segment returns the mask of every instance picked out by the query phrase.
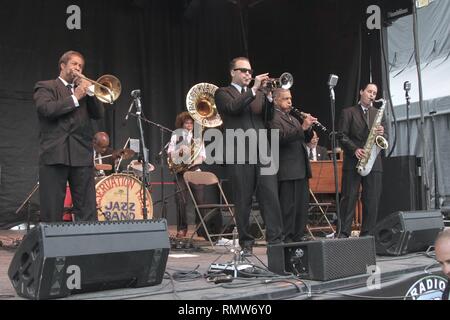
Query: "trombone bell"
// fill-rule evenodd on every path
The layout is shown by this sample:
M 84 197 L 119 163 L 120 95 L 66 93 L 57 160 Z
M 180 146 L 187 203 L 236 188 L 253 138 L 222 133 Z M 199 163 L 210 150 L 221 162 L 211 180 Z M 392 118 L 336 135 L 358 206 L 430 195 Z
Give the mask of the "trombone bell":
M 121 84 L 118 78 L 112 75 L 104 75 L 95 81 L 91 81 L 94 85 L 94 94 L 101 102 L 105 103 L 109 103 L 111 104 L 118 99 L 121 93 Z

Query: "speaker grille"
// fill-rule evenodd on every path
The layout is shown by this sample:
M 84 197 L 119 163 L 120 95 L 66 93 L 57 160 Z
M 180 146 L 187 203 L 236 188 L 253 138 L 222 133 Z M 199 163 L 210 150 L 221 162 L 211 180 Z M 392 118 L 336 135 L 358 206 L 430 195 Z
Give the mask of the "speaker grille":
M 375 246 L 373 237 L 367 237 L 363 238 L 354 238 L 330 240 L 321 241 L 320 245 L 324 249 L 317 252 L 323 252 L 324 272 L 322 279 L 327 280 L 340 278 L 365 273 L 366 273 L 368 265 L 375 265 Z

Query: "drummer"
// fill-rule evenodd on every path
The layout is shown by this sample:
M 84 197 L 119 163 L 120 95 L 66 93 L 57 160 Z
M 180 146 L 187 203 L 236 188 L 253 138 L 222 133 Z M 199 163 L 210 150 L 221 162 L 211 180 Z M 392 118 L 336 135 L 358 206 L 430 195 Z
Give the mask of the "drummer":
M 113 152 L 113 148 L 109 147 L 110 142 L 109 135 L 105 132 L 97 132 L 94 136 L 93 142 L 94 152 L 94 164 L 96 171 L 96 175 L 99 176 L 110 175 L 113 171 L 115 159 L 114 160 L 112 156 Z
M 94 136 L 93 142 L 94 150 L 94 163 L 96 170 L 96 176 L 106 176 L 112 174 L 115 170 L 116 165 L 120 158 L 126 159 L 131 158 L 134 154 L 133 150 L 126 149 L 114 150 L 109 146 L 110 142 L 109 135 L 105 132 L 97 132 Z

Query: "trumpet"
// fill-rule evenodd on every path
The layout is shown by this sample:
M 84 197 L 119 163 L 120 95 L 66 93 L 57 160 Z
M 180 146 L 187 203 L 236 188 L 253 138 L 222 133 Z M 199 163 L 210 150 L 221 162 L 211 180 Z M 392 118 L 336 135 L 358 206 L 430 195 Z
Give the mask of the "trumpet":
M 99 78 L 95 81 L 86 77 L 79 73 L 74 73 L 75 76 L 81 79 L 83 79 L 93 84 L 94 84 L 94 94 L 101 102 L 106 103 L 113 104 L 119 97 L 121 93 L 121 84 L 119 79 L 112 75 L 104 75 Z
M 265 81 L 266 87 L 268 89 L 273 90 L 277 88 L 288 89 L 293 86 L 293 77 L 291 73 L 285 72 L 278 78 L 270 78 Z M 251 80 L 255 80 L 255 78 L 251 78 Z
M 292 107 L 291 112 L 292 112 L 298 116 L 299 118 L 304 119 L 307 117 L 307 114 L 294 107 Z M 318 121 L 315 121 L 313 124 L 313 126 L 315 126 L 319 129 L 325 132 L 327 132 L 327 128 Z

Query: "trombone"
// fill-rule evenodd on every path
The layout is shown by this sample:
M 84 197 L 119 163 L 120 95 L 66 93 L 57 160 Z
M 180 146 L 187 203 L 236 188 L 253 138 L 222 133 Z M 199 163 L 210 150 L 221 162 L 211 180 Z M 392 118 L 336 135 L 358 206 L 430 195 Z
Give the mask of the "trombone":
M 121 83 L 119 79 L 112 75 L 104 75 L 99 78 L 95 81 L 86 77 L 79 73 L 75 73 L 75 76 L 90 82 L 94 85 L 94 94 L 101 102 L 106 103 L 113 104 L 119 97 L 121 93 Z

